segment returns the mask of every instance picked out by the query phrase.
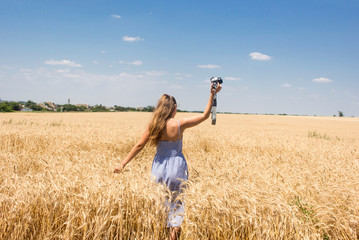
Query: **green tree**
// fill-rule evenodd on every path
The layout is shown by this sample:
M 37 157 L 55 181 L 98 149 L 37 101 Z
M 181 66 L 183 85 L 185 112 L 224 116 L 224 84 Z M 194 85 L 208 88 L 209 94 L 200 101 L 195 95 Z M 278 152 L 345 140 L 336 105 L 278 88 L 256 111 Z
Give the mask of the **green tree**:
M 35 111 L 41 111 L 46 110 L 40 106 L 36 104 L 37 105 L 34 105 L 30 108 L 33 109 Z
M 153 112 L 155 108 L 154 106 L 149 106 L 151 105 L 144 107 L 142 111 L 147 112 Z
M 340 117 L 344 117 L 344 115 L 342 111 L 338 111 L 338 116 Z
M 11 106 L 9 102 L 0 102 L 0 112 L 12 112 L 14 111 Z
M 29 100 L 25 103 L 25 107 L 29 108 L 31 107 L 29 106 L 36 105 L 36 103 L 30 100 Z
M 78 111 L 76 106 L 71 104 L 66 104 L 62 106 L 62 108 L 64 112 L 73 111 Z
M 11 102 L 9 103 L 12 108 L 12 110 L 16 111 L 20 111 L 22 108 L 21 104 L 20 104 L 17 102 Z
M 37 105 L 38 104 L 30 100 L 29 100 L 25 103 L 25 107 L 29 108 L 35 111 L 42 111 L 44 110 L 41 106 Z
M 96 112 L 106 112 L 110 110 L 108 109 L 104 106 L 101 104 L 100 105 L 96 105 L 92 107 L 91 106 L 91 111 Z
M 77 106 L 77 111 L 79 111 L 83 112 L 87 110 L 88 109 L 84 106 Z

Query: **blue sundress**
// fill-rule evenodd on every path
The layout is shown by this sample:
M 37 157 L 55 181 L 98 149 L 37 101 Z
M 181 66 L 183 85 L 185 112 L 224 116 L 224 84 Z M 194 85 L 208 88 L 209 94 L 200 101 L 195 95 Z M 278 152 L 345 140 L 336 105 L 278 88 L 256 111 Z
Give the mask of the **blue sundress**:
M 167 227 L 178 227 L 182 224 L 184 216 L 184 201 L 178 200 L 178 195 L 182 193 L 184 188 L 184 182 L 188 180 L 188 169 L 186 161 L 184 156 L 182 153 L 182 140 L 180 136 L 180 125 L 178 120 L 179 130 L 179 139 L 176 141 L 159 141 L 156 150 L 156 154 L 153 160 L 151 173 L 155 181 L 155 182 L 164 184 L 168 187 L 171 192 L 171 197 L 166 199 L 166 205 L 168 212 L 167 223 Z

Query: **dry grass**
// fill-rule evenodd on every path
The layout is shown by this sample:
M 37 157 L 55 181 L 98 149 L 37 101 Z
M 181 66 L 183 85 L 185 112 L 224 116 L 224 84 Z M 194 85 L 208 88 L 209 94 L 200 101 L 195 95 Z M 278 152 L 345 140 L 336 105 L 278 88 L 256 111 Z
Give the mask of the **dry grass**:
M 196 128 L 187 130 L 184 137 L 184 151 L 189 167 L 190 179 L 186 193 L 186 213 L 181 239 L 359 239 L 359 120 L 355 118 L 293 117 L 283 116 L 218 115 L 217 126 L 211 126 L 209 120 Z M 165 215 L 162 202 L 163 190 L 150 182 L 150 169 L 155 150 L 147 146 L 120 176 L 111 173 L 119 158 L 123 158 L 139 138 L 151 115 L 146 113 L 11 113 L 0 115 L 0 239 L 162 239 L 166 238 Z M 176 118 L 191 115 L 181 113 Z

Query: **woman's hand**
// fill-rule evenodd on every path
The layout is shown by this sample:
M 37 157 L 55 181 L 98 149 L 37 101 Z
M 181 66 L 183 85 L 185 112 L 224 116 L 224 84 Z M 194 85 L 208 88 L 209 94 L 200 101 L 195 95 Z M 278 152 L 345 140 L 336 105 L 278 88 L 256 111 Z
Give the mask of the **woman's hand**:
M 219 92 L 220 92 L 220 91 L 222 88 L 221 84 L 218 84 L 216 88 L 213 88 L 214 83 L 212 83 L 211 86 L 211 94 L 213 94 L 213 95 Z
M 123 170 L 124 166 L 121 164 L 119 165 L 118 166 L 114 168 L 114 173 L 121 173 Z

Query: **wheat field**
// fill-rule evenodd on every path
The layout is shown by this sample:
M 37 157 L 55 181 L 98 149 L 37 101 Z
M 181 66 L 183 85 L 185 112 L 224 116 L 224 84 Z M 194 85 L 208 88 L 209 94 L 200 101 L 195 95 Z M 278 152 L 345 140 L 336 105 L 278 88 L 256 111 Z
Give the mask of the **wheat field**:
M 182 149 L 189 165 L 189 182 L 184 196 L 186 213 L 182 229 L 181 239 L 359 239 L 359 118 L 349 118 L 219 114 L 216 126 L 212 126 L 209 120 L 194 128 L 186 130 Z M 123 159 L 140 137 L 152 113 L 9 113 L 0 115 L 0 239 L 163 239 L 167 238 L 166 217 L 163 201 L 164 189 L 151 181 L 150 172 L 155 149 L 148 146 L 128 165 L 122 174 L 113 174 L 113 167 Z M 193 115 L 189 113 L 178 113 L 176 119 Z

